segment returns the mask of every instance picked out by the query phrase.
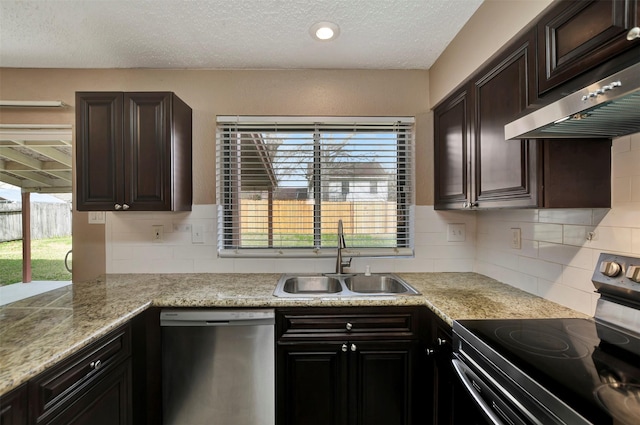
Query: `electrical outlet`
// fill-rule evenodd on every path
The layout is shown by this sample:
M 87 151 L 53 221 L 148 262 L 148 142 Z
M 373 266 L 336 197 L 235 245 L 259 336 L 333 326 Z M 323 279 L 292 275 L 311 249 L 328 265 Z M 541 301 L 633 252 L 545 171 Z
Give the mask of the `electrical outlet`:
M 153 225 L 152 228 L 152 242 L 155 243 L 162 243 L 163 241 L 163 237 L 164 229 L 163 225 Z
M 521 249 L 521 229 L 519 228 L 511 228 L 511 248 L 514 249 Z
M 194 224 L 192 227 L 192 243 L 200 243 L 200 244 L 204 243 L 204 226 L 199 224 Z
M 448 227 L 447 237 L 447 241 L 452 242 L 462 242 L 466 240 L 466 226 L 463 222 L 462 224 L 449 224 Z

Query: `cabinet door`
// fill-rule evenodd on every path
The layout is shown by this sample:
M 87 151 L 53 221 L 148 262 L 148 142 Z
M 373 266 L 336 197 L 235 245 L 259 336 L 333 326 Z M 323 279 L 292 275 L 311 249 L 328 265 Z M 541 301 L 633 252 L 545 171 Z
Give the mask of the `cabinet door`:
M 433 352 L 430 357 L 433 369 L 433 401 L 434 405 L 433 414 L 433 424 L 453 424 L 453 399 L 454 397 L 453 384 L 454 377 L 451 363 L 452 353 L 450 326 L 448 330 L 433 316 L 432 321 L 436 337 L 432 345 Z
M 171 162 L 172 158 L 171 129 L 171 93 L 124 93 L 124 180 L 124 201 L 130 211 L 141 210 L 149 211 L 156 210 L 171 210 Z
M 387 425 L 412 423 L 413 387 L 413 369 L 416 344 L 410 342 L 394 341 L 392 342 L 349 342 L 348 347 L 350 354 L 350 368 L 349 405 L 350 424 L 382 424 Z
M 475 131 L 473 159 L 475 183 L 472 199 L 474 206 L 483 207 L 522 207 L 535 206 L 537 202 L 535 165 L 536 151 L 532 141 L 505 140 L 504 125 L 516 118 L 530 103 L 536 94 L 528 83 L 530 78 L 535 78 L 535 31 L 530 31 L 501 56 L 501 60 L 486 68 L 475 81 L 473 95 L 475 115 Z
M 434 148 L 435 203 L 435 209 L 464 208 L 469 199 L 470 182 L 469 177 L 469 150 L 470 122 L 468 89 L 464 89 L 453 96 L 434 111 L 434 129 L 435 133 Z
M 122 140 L 122 109 L 123 95 L 119 92 L 78 92 L 76 96 L 76 190 L 77 194 L 76 207 L 79 211 L 113 210 L 115 205 L 122 202 L 123 197 L 124 179 L 122 164 L 123 147 Z
M 81 425 L 124 425 L 132 423 L 131 388 L 131 361 L 128 359 L 118 367 L 85 391 L 76 399 L 51 419 L 40 423 L 68 425 L 74 424 Z
M 115 367 L 130 356 L 131 350 L 131 343 L 130 326 L 126 324 L 108 334 L 72 356 L 49 368 L 29 381 L 29 397 L 30 411 L 36 422 L 46 423 L 61 410 L 72 404 L 77 404 L 75 400 L 83 394 L 97 382 L 103 380 L 105 376 L 110 374 Z
M 347 424 L 347 363 L 348 355 L 342 351 L 342 343 L 315 343 L 279 344 L 277 350 L 277 405 L 276 412 L 278 424 Z
M 629 49 L 640 46 L 640 39 L 630 41 L 625 38 L 629 28 L 639 25 L 638 18 L 639 10 L 637 0 L 581 0 L 579 1 L 561 1 L 540 20 L 538 33 L 540 50 L 538 54 L 539 92 L 541 94 L 599 65 Z
M 15 389 L 4 395 L 0 396 L 0 425 L 20 425 L 28 423 L 28 412 L 27 410 L 28 400 L 26 384 L 23 385 Z

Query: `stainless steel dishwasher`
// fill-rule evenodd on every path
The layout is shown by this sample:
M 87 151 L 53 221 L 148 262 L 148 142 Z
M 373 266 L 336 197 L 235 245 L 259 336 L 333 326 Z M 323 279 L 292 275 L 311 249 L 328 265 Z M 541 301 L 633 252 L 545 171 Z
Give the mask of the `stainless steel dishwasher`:
M 272 309 L 248 310 L 211 309 L 207 310 L 167 309 L 161 311 L 162 342 L 163 424 L 241 424 L 246 425 L 275 423 L 275 315 Z

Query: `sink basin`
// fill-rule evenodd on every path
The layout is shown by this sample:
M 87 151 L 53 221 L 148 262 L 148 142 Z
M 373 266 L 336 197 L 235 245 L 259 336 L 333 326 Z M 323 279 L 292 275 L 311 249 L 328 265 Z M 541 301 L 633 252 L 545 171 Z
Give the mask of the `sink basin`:
M 384 295 L 398 296 L 403 295 L 420 295 L 417 291 L 407 283 L 393 274 L 373 274 L 369 275 L 359 274 L 350 274 L 304 275 L 282 274 L 273 295 L 279 297 L 348 297 Z
M 398 294 L 408 292 L 413 289 L 404 282 L 394 276 L 386 275 L 373 274 L 371 275 L 355 275 L 344 279 L 345 284 L 348 289 L 353 292 L 370 294 L 375 293 L 389 293 Z
M 331 277 L 323 276 L 297 276 L 295 277 L 290 277 L 285 279 L 282 288 L 284 292 L 292 294 L 303 294 L 307 293 L 328 294 L 336 293 L 342 291 L 342 286 L 339 280 Z

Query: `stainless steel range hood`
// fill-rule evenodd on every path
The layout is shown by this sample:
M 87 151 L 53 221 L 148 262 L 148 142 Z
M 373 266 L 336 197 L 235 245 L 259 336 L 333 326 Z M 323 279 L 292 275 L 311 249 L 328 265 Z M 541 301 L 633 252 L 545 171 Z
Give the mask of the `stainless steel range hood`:
M 533 112 L 506 125 L 505 124 L 505 139 L 560 138 L 611 138 L 640 132 L 640 62 L 628 68 Z

